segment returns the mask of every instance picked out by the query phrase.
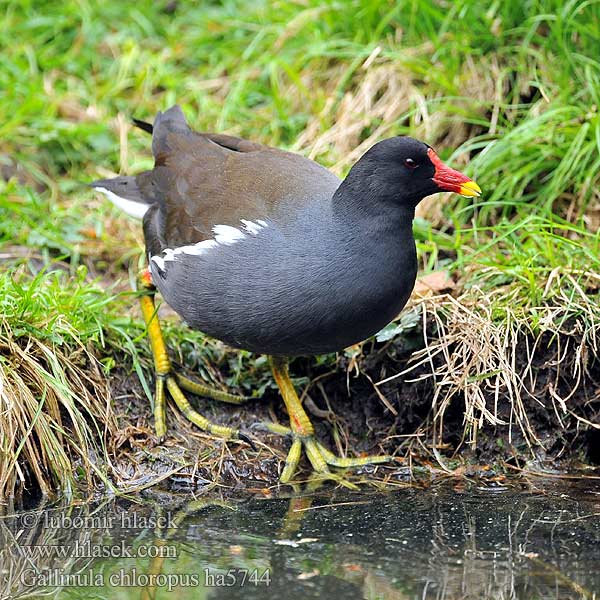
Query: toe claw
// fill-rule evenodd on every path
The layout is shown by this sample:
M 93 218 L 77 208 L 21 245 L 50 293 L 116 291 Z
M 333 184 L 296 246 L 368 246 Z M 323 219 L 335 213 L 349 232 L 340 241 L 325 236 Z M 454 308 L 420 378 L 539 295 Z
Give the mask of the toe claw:
M 252 450 L 256 452 L 258 451 L 257 447 L 251 437 L 244 433 L 240 432 L 238 432 L 238 437 L 240 440 L 245 442 L 250 446 Z

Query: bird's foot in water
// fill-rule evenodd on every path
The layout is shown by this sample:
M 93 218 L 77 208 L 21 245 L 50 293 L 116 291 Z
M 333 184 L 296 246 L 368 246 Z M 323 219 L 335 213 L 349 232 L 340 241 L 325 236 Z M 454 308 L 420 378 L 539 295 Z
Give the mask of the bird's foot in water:
M 314 435 L 303 435 L 296 433 L 290 428 L 279 424 L 269 423 L 260 423 L 256 426 L 278 435 L 291 437 L 292 444 L 285 461 L 285 465 L 280 477 L 282 483 L 289 483 L 298 468 L 303 448 L 315 474 L 321 475 L 325 478 L 334 480 L 347 487 L 356 488 L 357 486 L 346 480 L 339 475 L 328 470 L 330 466 L 344 469 L 374 464 L 380 464 L 392 461 L 393 457 L 385 455 L 362 457 L 340 457 L 336 455 L 315 439 Z
M 346 458 L 336 456 L 315 439 L 313 426 L 296 392 L 289 375 L 287 358 L 272 356 L 270 358 L 272 372 L 279 388 L 290 418 L 290 428 L 276 424 L 262 424 L 271 432 L 292 437 L 292 445 L 288 453 L 283 471 L 280 477 L 281 483 L 286 483 L 291 480 L 298 466 L 303 447 L 314 471 L 328 478 L 335 479 L 344 484 L 350 483 L 330 472 L 328 467 L 348 468 L 373 464 L 384 463 L 393 460 L 391 456 L 376 456 L 356 458 Z

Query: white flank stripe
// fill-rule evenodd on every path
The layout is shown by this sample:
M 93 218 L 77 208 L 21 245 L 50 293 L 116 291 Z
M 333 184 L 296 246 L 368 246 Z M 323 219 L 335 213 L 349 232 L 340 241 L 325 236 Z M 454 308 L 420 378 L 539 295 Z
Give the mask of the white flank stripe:
M 241 219 L 242 229 L 226 225 L 217 225 L 212 228 L 215 235 L 215 239 L 205 240 L 194 244 L 178 247 L 174 249 L 167 248 L 162 251 L 163 256 L 153 256 L 149 259 L 153 262 L 163 271 L 165 270 L 165 262 L 170 261 L 175 261 L 178 255 L 182 254 L 199 256 L 220 245 L 231 245 L 243 240 L 249 235 L 257 235 L 260 231 L 268 226 L 267 222 L 263 220 L 259 220 L 255 222 Z
M 149 207 L 149 205 L 144 204 L 123 198 L 118 196 L 108 189 L 101 187 L 95 187 L 95 189 L 103 194 L 114 204 L 119 208 L 128 214 L 141 220 Z
M 231 226 L 225 225 L 216 225 L 212 228 L 215 235 L 215 239 L 218 244 L 230 245 L 242 240 L 245 236 L 244 232 L 240 229 Z
M 164 260 L 162 257 L 156 256 L 152 256 L 150 260 L 155 263 L 160 270 L 165 271 Z
M 247 220 L 241 219 L 241 223 L 243 224 L 245 230 L 252 235 L 256 235 L 266 224 L 261 226 L 260 222 L 255 223 Z M 265 223 L 264 221 L 261 223 Z
M 183 246 L 175 249 L 173 252 L 174 255 L 178 254 L 183 253 L 190 255 L 199 255 L 205 253 L 209 249 L 218 246 L 218 241 L 213 239 L 211 240 L 205 240 L 192 245 Z M 167 252 L 168 249 L 164 251 Z

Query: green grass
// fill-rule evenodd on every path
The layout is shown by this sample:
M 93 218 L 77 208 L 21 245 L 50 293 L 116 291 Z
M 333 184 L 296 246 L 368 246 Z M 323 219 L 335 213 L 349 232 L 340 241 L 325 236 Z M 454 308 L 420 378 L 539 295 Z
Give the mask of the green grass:
M 281 2 L 177 2 L 174 11 L 167 2 L 0 2 L 0 166 L 18 164 L 25 176 L 0 188 L 0 241 L 8 258 L 0 272 L 0 286 L 5 293 L 4 334 L 22 347 L 32 338 L 53 347 L 59 337 L 62 349 L 84 347 L 107 363 L 123 360 L 123 351 L 105 338 L 137 339 L 142 333 L 139 322 L 126 316 L 131 297 L 122 297 L 140 263 L 141 228 L 80 185 L 113 172 L 134 172 L 151 165 L 148 137 L 126 128 L 131 116 L 146 119 L 178 101 L 196 128 L 230 132 L 307 154 L 343 174 L 371 143 L 388 135 L 411 134 L 435 146 L 443 157 L 474 175 L 485 194 L 476 202 L 455 197 L 429 200 L 415 227 L 424 270 L 448 269 L 460 282 L 460 303 L 475 311 L 485 298 L 492 324 L 508 326 L 506 307 L 521 329 L 537 336 L 556 329 L 547 316 L 559 309 L 561 323 L 579 322 L 593 353 L 600 313 L 598 298 L 600 263 L 600 3 L 592 1 L 450 2 L 415 0 L 399 3 L 380 0 Z M 48 269 L 41 275 L 23 267 L 15 280 L 14 265 L 23 260 L 23 249 Z M 124 353 L 128 366 L 141 365 L 132 349 Z M 105 296 L 100 292 L 114 280 L 120 286 Z M 64 274 L 52 274 L 59 260 Z M 182 336 L 179 329 L 172 328 L 172 340 Z

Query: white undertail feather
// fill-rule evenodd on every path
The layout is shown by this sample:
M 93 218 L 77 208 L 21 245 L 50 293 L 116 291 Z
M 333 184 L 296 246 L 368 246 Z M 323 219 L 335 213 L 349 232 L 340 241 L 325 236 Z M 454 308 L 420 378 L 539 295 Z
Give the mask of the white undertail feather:
M 108 189 L 101 187 L 95 187 L 95 189 L 103 194 L 116 206 L 128 214 L 141 220 L 149 207 L 149 205 L 144 204 L 123 198 L 118 196 Z
M 214 239 L 206 240 L 194 244 L 178 247 L 173 249 L 167 248 L 162 251 L 163 256 L 159 256 L 155 255 L 150 257 L 150 262 L 155 264 L 160 270 L 165 271 L 165 262 L 176 260 L 177 256 L 182 254 L 191 255 L 200 255 L 220 245 L 231 245 L 243 240 L 249 235 L 256 235 L 264 228 L 268 226 L 267 222 L 263 220 L 252 221 L 241 219 L 242 227 L 238 228 L 227 225 L 216 225 L 213 227 Z

